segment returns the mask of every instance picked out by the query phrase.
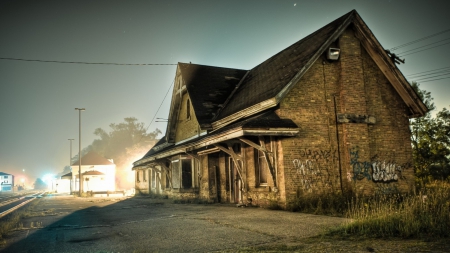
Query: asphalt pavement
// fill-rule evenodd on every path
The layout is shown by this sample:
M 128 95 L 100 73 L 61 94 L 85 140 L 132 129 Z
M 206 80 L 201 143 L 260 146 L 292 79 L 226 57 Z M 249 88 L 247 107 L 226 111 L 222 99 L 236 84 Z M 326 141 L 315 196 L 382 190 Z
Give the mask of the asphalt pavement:
M 172 200 L 140 197 L 116 198 L 112 197 L 82 198 L 67 196 L 50 195 L 41 199 L 32 213 L 32 217 L 23 220 L 17 230 L 13 231 L 7 239 L 8 244 L 0 250 L 4 252 L 165 252 L 198 252 L 235 251 L 247 247 L 275 243 L 297 243 L 303 239 L 320 234 L 324 229 L 333 227 L 346 222 L 343 218 L 314 215 L 277 210 L 270 210 L 254 207 L 240 207 L 222 204 L 174 204 Z

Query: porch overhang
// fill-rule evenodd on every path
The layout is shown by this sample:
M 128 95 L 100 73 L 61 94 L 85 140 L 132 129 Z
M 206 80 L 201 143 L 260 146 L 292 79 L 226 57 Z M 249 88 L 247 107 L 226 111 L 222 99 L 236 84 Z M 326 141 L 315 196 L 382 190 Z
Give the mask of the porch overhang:
M 147 157 L 142 158 L 134 163 L 133 170 L 145 167 L 149 163 L 156 160 L 165 158 L 174 155 L 187 152 L 196 150 L 229 140 L 234 139 L 245 136 L 278 136 L 291 137 L 296 135 L 299 131 L 299 127 L 279 128 L 256 128 L 248 129 L 241 126 L 234 128 L 222 132 L 200 137 L 189 142 L 178 145 L 163 151 Z

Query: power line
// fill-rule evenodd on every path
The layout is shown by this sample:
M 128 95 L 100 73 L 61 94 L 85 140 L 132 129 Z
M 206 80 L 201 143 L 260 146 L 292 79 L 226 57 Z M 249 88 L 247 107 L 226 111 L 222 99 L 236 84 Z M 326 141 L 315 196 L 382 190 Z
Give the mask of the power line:
M 426 80 L 426 79 L 430 79 L 441 76 L 450 75 L 450 73 L 446 73 L 446 74 L 435 75 L 430 77 L 424 77 L 417 79 L 415 79 L 415 81 Z
M 169 88 L 166 93 L 163 99 L 158 108 L 151 121 L 146 129 L 146 133 L 147 132 L 149 128 L 154 121 L 155 118 L 163 104 L 170 90 L 174 84 L 175 79 L 174 77 L 174 81 L 173 79 L 171 86 L 170 84 Z M 142 140 L 143 136 L 141 136 L 140 141 L 139 139 L 138 143 Z
M 446 67 L 440 68 L 437 69 L 425 71 L 412 74 L 405 75 L 408 76 L 417 75 L 419 74 L 431 72 L 443 69 L 447 69 L 450 68 L 450 66 Z
M 425 37 L 409 42 L 396 47 L 391 48 L 390 50 L 393 51 L 406 46 L 416 43 L 429 38 L 439 35 L 446 32 L 450 31 L 450 29 L 447 29 L 442 31 Z
M 444 70 L 438 71 L 431 73 L 419 75 L 417 75 L 411 78 L 416 78 L 424 76 L 435 75 L 442 73 L 450 72 L 450 68 L 449 70 Z
M 402 57 L 413 54 L 424 51 L 438 47 L 445 45 L 450 44 L 450 42 L 449 42 L 447 43 L 446 43 L 432 47 L 421 50 L 414 52 L 409 53 L 404 55 L 401 55 Z
M 450 38 L 448 38 L 435 42 L 422 46 L 412 49 L 399 53 L 397 54 L 399 55 L 403 55 L 405 53 L 416 50 L 421 48 L 426 47 L 430 45 L 436 44 L 443 41 L 450 40 Z
M 433 81 L 441 80 L 450 78 L 450 77 L 443 77 L 445 78 L 441 78 L 430 80 L 420 81 L 420 83 L 428 82 Z
M 173 64 L 153 63 L 114 63 L 94 62 L 86 62 L 70 61 L 66 61 L 46 60 L 32 59 L 12 58 L 0 57 L 1 60 L 9 60 L 20 61 L 35 62 L 50 63 L 54 63 L 75 64 L 80 64 L 101 65 L 116 65 L 137 66 L 144 66 L 163 65 L 176 65 L 178 64 Z

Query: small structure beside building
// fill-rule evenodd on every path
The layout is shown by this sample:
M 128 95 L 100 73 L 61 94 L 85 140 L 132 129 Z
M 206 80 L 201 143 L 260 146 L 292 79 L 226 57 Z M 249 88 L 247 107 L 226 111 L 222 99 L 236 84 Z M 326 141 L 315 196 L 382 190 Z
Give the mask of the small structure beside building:
M 115 192 L 115 186 L 116 166 L 112 160 L 103 157 L 96 153 L 91 151 L 81 158 L 81 170 L 82 188 L 83 192 Z M 71 172 L 64 175 L 58 181 L 57 192 L 64 192 L 79 193 L 79 162 L 78 160 L 71 165 Z
M 13 191 L 14 187 L 14 176 L 10 174 L 2 172 L 0 172 L 0 185 L 1 183 L 0 191 L 5 192 Z
M 302 194 L 354 193 L 367 195 L 410 191 L 414 184 L 414 171 L 412 165 L 412 152 L 408 119 L 424 115 L 428 110 L 390 57 L 357 12 L 353 10 L 273 56 L 252 69 L 246 70 L 180 63 L 177 68 L 166 134 L 147 154 L 133 163 L 136 176 L 136 192 L 162 194 L 175 198 L 196 198 L 208 201 L 266 206 L 275 204 L 287 209 Z

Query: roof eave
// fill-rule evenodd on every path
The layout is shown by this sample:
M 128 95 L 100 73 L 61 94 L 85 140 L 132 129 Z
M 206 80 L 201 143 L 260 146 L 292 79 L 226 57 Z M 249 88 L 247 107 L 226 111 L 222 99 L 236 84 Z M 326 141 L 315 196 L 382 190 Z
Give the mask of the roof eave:
M 355 34 L 360 40 L 364 48 L 384 74 L 389 81 L 408 107 L 410 111 L 409 117 L 411 118 L 420 117 L 426 114 L 429 110 L 414 90 L 401 72 L 388 56 L 384 49 L 373 34 L 359 15 L 355 15 L 354 24 L 355 30 Z
M 228 140 L 233 139 L 247 135 L 256 135 L 279 136 L 294 136 L 299 133 L 299 128 L 288 128 L 284 127 L 276 128 L 258 128 L 248 129 L 244 127 L 240 126 L 219 134 L 213 134 L 192 142 L 183 144 L 150 156 L 134 162 L 132 170 L 139 168 L 150 162 L 160 159 L 165 158 L 170 156 L 195 150 Z

